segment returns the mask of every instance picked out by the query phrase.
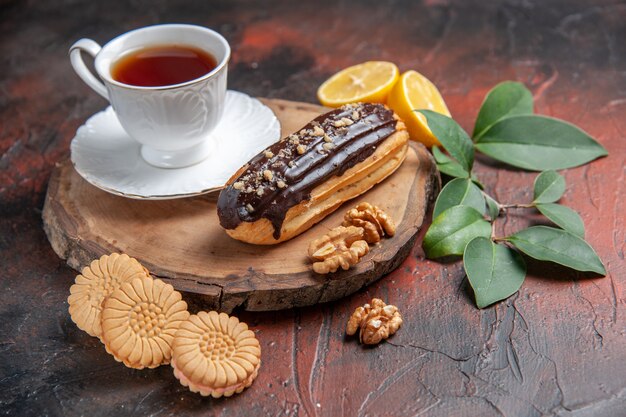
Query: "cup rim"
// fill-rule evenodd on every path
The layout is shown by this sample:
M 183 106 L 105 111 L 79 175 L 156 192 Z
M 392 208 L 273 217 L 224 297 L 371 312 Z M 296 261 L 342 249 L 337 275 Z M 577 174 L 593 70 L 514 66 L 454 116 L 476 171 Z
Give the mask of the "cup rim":
M 231 52 L 230 46 L 227 40 L 218 32 L 209 28 L 197 25 L 187 24 L 157 24 L 131 30 L 115 37 L 103 45 L 99 53 L 97 54 L 94 62 L 96 71 L 103 81 L 114 86 L 131 90 L 157 91 L 173 89 L 193 85 L 214 77 L 229 63 Z M 114 79 L 107 73 L 103 74 L 100 70 L 98 62 L 102 52 L 110 45 L 115 42 L 139 32 L 148 30 L 171 29 L 176 29 L 183 28 L 199 30 L 209 33 L 217 38 L 220 43 L 224 46 L 225 50 L 224 58 L 218 63 L 214 69 L 200 77 L 181 83 L 162 86 L 139 86 L 122 83 Z

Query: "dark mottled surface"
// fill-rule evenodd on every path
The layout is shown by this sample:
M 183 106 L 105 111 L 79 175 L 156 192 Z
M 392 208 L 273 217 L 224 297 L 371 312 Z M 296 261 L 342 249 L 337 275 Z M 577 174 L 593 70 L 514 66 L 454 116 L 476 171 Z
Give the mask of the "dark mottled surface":
M 128 415 L 277 415 L 565 416 L 626 416 L 625 200 L 626 125 L 626 5 L 621 1 L 546 0 L 472 1 L 461 0 L 276 2 L 135 0 L 126 2 L 0 0 L 0 361 L 0 414 L 21 416 Z M 240 315 L 257 333 L 263 348 L 263 367 L 253 387 L 234 399 L 211 400 L 189 393 L 177 383 L 168 367 L 143 371 L 128 370 L 105 353 L 99 341 L 80 332 L 68 318 L 66 299 L 74 274 L 52 251 L 41 228 L 40 208 L 53 164 L 68 155 L 69 142 L 80 123 L 107 103 L 81 83 L 70 67 L 66 49 L 79 37 L 91 37 L 101 43 L 131 28 L 162 22 L 190 22 L 221 30 L 234 47 L 229 87 L 256 95 L 314 102 L 317 84 L 342 67 L 369 59 L 395 60 L 402 70 L 419 69 L 439 86 L 454 116 L 469 130 L 485 92 L 499 80 L 515 79 L 526 83 L 534 93 L 538 112 L 568 119 L 595 135 L 611 155 L 584 167 L 563 171 L 569 185 L 562 201 L 580 212 L 587 226 L 587 237 L 607 265 L 608 277 L 594 280 L 554 267 L 531 265 L 531 274 L 520 292 L 507 301 L 481 311 L 474 307 L 460 264 L 425 261 L 419 245 L 397 271 L 362 292 L 336 303 L 288 312 Z M 369 350 L 343 337 L 343 327 L 350 311 L 376 294 L 401 307 L 406 324 L 390 342 Z M 481 159 L 477 177 L 503 202 L 529 202 L 533 174 L 503 168 Z M 535 219 L 514 214 L 498 223 L 498 233 L 510 233 Z

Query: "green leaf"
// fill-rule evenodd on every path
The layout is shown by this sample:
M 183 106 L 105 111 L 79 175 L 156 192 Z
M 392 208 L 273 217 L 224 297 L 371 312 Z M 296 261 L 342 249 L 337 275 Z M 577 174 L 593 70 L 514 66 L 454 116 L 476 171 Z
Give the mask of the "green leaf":
M 463 264 L 470 283 L 474 291 L 477 307 L 483 308 L 493 303 L 507 298 L 519 290 L 525 278 L 526 272 L 526 265 L 520 254 L 507 246 L 494 244 L 489 238 L 479 237 L 469 242 L 465 249 L 463 257 Z
M 487 94 L 477 117 L 473 134 L 474 139 L 480 137 L 487 129 L 500 120 L 506 117 L 517 115 L 533 113 L 533 97 L 531 93 L 522 83 L 509 81 L 505 81 L 497 85 Z
M 464 169 L 460 164 L 443 153 L 437 146 L 433 146 L 432 151 L 439 170 L 443 173 L 452 177 L 466 178 L 470 177 L 469 172 Z
M 462 255 L 467 243 L 476 237 L 482 236 L 489 237 L 491 233 L 491 226 L 483 217 L 481 213 L 470 207 L 464 206 L 455 206 L 448 209 L 435 218 L 428 230 L 424 238 L 423 247 L 428 258 L 436 258 L 449 255 Z
M 534 203 L 552 203 L 558 201 L 565 191 L 565 180 L 563 176 L 559 175 L 556 171 L 551 170 L 549 171 L 544 171 L 536 177 L 534 184 Z
M 504 118 L 492 125 L 477 141 L 475 145 L 476 149 L 495 159 L 517 167 L 529 170 L 537 170 L 562 169 L 582 165 L 599 157 L 607 155 L 607 151 L 589 135 L 577 127 L 561 120 L 537 115 L 522 115 Z
M 435 218 L 440 214 L 449 208 L 454 206 L 461 205 L 471 207 L 482 213 L 485 213 L 485 202 L 480 188 L 469 179 L 456 178 L 448 183 L 441 191 L 437 199 L 434 207 L 433 216 Z
M 584 225 L 583 221 L 577 212 L 568 207 L 562 205 L 550 203 L 541 204 L 537 204 L 536 207 L 541 213 L 554 223 L 565 230 L 581 238 L 584 238 Z
M 474 156 L 474 150 L 472 141 L 464 130 L 451 118 L 433 111 L 427 110 L 419 110 L 427 119 L 428 126 L 434 135 L 451 156 L 456 160 L 465 171 L 470 172 L 473 164 Z
M 491 220 L 494 221 L 499 215 L 500 210 L 499 207 L 498 203 L 491 197 L 487 194 L 483 193 Z
M 516 247 L 527 255 L 539 260 L 549 261 L 580 271 L 588 271 L 595 272 L 602 275 L 606 275 L 605 269 L 601 261 L 591 246 L 582 239 L 568 232 L 563 230 L 545 226 L 533 226 L 506 238 L 510 242 Z

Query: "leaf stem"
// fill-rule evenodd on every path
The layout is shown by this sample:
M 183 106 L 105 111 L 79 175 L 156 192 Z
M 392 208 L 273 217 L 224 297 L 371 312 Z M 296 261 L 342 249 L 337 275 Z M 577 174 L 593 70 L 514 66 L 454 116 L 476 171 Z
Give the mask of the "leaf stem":
M 511 208 L 515 209 L 524 208 L 534 208 L 536 204 L 532 203 L 526 204 L 519 203 L 517 204 L 499 204 L 499 209 L 504 210 Z

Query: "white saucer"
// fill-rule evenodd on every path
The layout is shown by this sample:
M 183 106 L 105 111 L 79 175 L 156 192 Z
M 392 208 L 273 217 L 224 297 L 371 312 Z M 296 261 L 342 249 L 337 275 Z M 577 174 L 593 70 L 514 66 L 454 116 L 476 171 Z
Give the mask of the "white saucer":
M 224 115 L 212 134 L 217 140 L 214 152 L 205 160 L 195 165 L 176 169 L 157 168 L 145 162 L 140 154 L 140 144 L 129 137 L 120 124 L 111 106 L 92 116 L 78 130 L 71 143 L 71 160 L 77 172 L 91 184 L 108 192 L 125 197 L 140 199 L 169 199 L 193 196 L 220 189 L 233 174 L 253 156 L 280 138 L 280 123 L 270 108 L 264 105 L 260 101 L 245 94 L 229 90 L 226 95 Z

